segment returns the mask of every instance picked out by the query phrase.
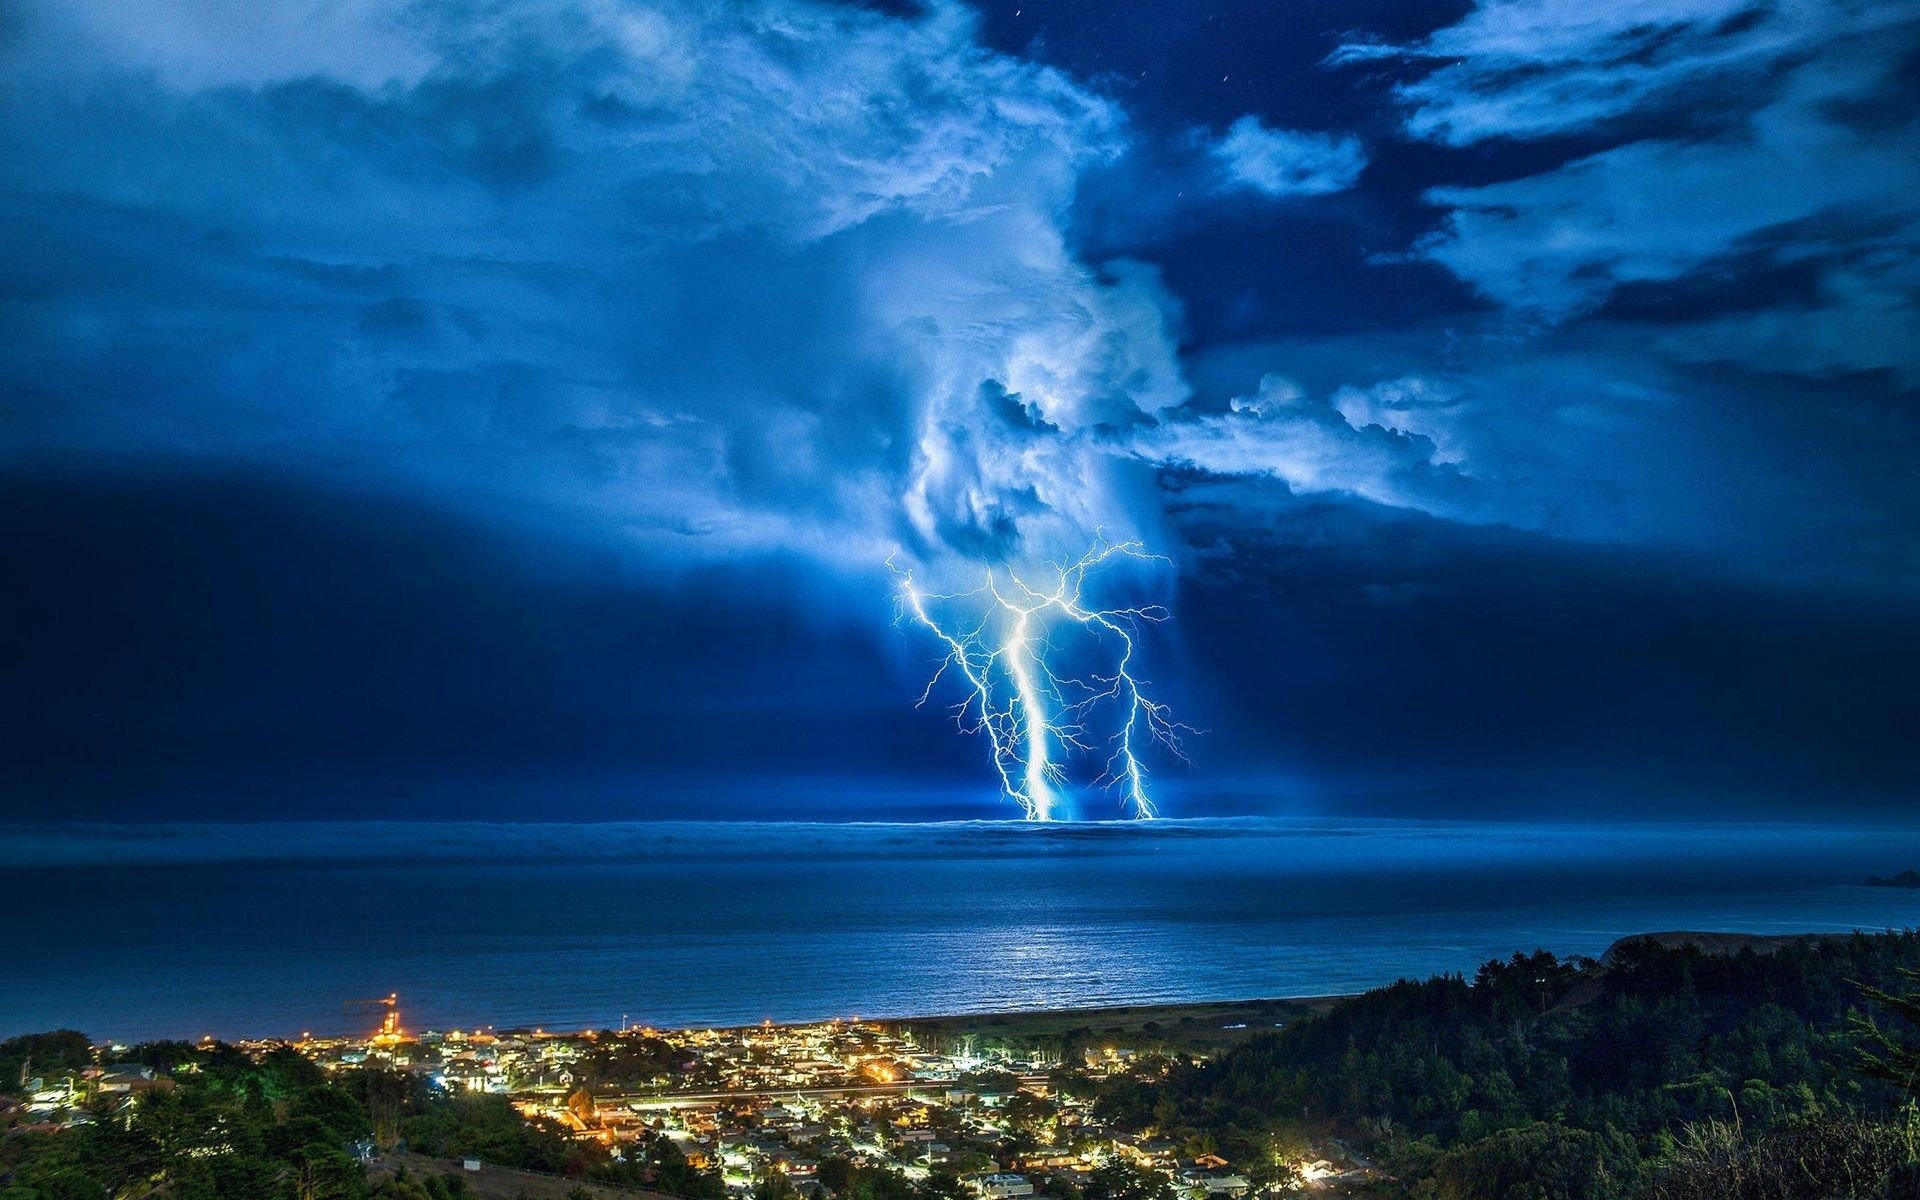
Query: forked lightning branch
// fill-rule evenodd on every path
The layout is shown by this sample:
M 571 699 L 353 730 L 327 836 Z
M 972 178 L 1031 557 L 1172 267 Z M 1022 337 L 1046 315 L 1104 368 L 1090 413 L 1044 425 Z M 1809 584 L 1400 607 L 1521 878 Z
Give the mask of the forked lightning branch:
M 1182 736 L 1193 730 L 1173 719 L 1165 705 L 1152 697 L 1137 672 L 1136 651 L 1142 628 L 1169 618 L 1162 605 L 1097 608 L 1087 595 L 1091 577 L 1117 561 L 1164 562 L 1136 541 L 1101 542 L 1079 559 L 1024 572 L 1005 565 L 984 567 L 980 585 L 965 592 L 933 593 L 920 588 L 911 571 L 896 570 L 900 608 L 942 641 L 947 653 L 919 699 L 925 705 L 944 684 L 962 692 L 952 711 L 962 730 L 986 737 L 1002 790 L 1031 820 L 1045 821 L 1071 815 L 1073 791 L 1070 763 L 1083 758 L 1100 764 L 1095 786 L 1119 791 L 1126 809 L 1137 818 L 1155 817 L 1143 756 L 1153 747 L 1185 762 Z

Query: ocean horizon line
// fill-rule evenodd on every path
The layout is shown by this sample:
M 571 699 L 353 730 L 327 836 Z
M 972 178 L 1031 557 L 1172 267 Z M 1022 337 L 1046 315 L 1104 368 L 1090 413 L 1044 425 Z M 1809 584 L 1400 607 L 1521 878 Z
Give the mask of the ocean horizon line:
M 1430 858 L 1436 844 L 1454 844 L 1464 861 L 1506 857 L 1506 850 L 1634 848 L 1656 852 L 1668 842 L 1685 842 L 1688 854 L 1737 851 L 1753 842 L 1782 837 L 1853 840 L 1875 831 L 1914 836 L 1920 825 L 1882 820 L 1815 821 L 1759 818 L 1458 818 L 1324 815 L 1240 816 L 1037 822 L 1018 819 L 840 820 L 665 818 L 565 821 L 314 819 L 239 821 L 49 821 L 0 823 L 0 867 L 24 870 L 103 864 L 135 866 L 262 865 L 285 863 L 384 865 L 472 862 L 616 861 L 719 855 L 862 853 L 881 847 L 908 854 L 975 855 L 1042 853 L 1062 846 L 1136 848 L 1144 841 L 1315 841 L 1381 847 L 1419 843 Z

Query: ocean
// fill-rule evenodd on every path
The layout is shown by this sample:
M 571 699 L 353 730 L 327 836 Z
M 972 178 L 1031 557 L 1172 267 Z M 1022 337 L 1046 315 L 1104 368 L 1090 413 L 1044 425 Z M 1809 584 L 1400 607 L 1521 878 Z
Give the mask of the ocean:
M 0 987 L 0 1035 L 70 1026 L 102 1038 L 286 1036 L 370 1027 L 377 1018 L 343 1008 L 345 1001 L 397 992 L 408 1029 L 726 1024 L 1338 993 L 1441 972 L 1470 972 L 1483 960 L 1537 947 L 1596 956 L 1622 934 L 1678 929 L 1774 933 L 1920 926 L 1920 891 L 1860 886 L 1865 877 L 1920 866 L 1920 830 L 1856 825 L 1574 824 L 1251 818 L 1099 825 L 706 823 L 520 824 L 339 823 L 0 827 L 0 863 L 9 899 Z

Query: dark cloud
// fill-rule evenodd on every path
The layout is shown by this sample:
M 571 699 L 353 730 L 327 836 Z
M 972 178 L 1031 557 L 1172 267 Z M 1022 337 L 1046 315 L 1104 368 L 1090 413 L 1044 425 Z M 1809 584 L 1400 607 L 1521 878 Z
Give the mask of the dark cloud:
M 290 815 L 579 816 L 1006 815 L 980 779 L 983 747 L 955 735 L 939 704 L 913 708 L 931 653 L 874 598 L 865 612 L 819 601 L 820 578 L 802 561 L 703 570 L 668 579 L 619 565 L 599 549 L 501 537 L 495 528 L 400 497 L 317 491 L 259 475 L 97 464 L 0 488 L 0 547 L 21 580 L 0 606 L 11 636 L 0 682 L 5 811 L 15 819 Z M 1289 495 L 1279 483 L 1198 481 L 1175 495 L 1176 521 L 1197 549 L 1171 624 L 1148 647 L 1151 676 L 1182 715 L 1207 731 L 1192 741 L 1196 769 L 1163 765 L 1156 777 L 1181 812 L 1245 806 L 1242 787 L 1289 805 L 1379 803 L 1428 813 L 1689 807 L 1873 803 L 1918 785 L 1898 702 L 1920 665 L 1920 646 L 1904 606 L 1729 581 L 1702 564 Z M 1269 513 L 1266 530 L 1247 529 L 1248 506 Z
M 1250 499 L 1199 488 L 1184 493 L 1183 527 L 1209 549 L 1208 570 L 1192 572 L 1180 600 L 1203 719 L 1213 730 L 1211 771 L 1292 779 L 1288 794 L 1342 805 L 1370 792 L 1379 806 L 1400 811 L 1596 812 L 1753 811 L 1758 806 L 1805 812 L 1901 803 L 1920 779 L 1901 730 L 1920 651 L 1902 601 L 1841 599 L 1818 587 L 1791 590 L 1723 576 L 1700 560 L 1576 544 L 1495 529 L 1268 496 L 1269 528 L 1250 533 L 1233 513 Z
M 316 491 L 264 476 L 127 464 L 110 473 L 74 466 L 55 479 L 9 480 L 0 491 L 0 545 L 26 588 L 8 590 L 3 611 L 10 636 L 3 670 L 7 814 L 19 819 L 144 815 L 267 815 L 278 811 L 508 815 L 554 799 L 580 817 L 694 815 L 691 792 L 729 816 L 768 800 L 771 783 L 819 798 L 822 781 L 924 780 L 930 789 L 976 777 L 979 749 L 909 703 L 924 657 L 889 625 L 884 596 L 862 613 L 813 601 L 818 586 L 803 562 L 759 562 L 751 572 L 715 566 L 667 580 L 609 562 L 603 550 L 514 537 L 400 496 Z M 975 812 L 991 812 L 991 797 L 974 794 Z

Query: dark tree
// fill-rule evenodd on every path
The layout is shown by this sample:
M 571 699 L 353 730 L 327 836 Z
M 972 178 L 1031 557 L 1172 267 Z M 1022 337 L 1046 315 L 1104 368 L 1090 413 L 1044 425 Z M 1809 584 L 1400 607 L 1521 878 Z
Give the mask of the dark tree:
M 1920 969 L 1903 968 L 1899 974 L 1904 987 L 1900 995 L 1865 984 L 1859 985 L 1863 993 L 1880 1008 L 1893 1016 L 1898 1023 L 1899 1030 L 1885 1028 L 1873 1017 L 1855 1015 L 1851 1022 L 1863 1073 L 1892 1083 L 1909 1095 L 1920 1095 L 1920 1023 Z

